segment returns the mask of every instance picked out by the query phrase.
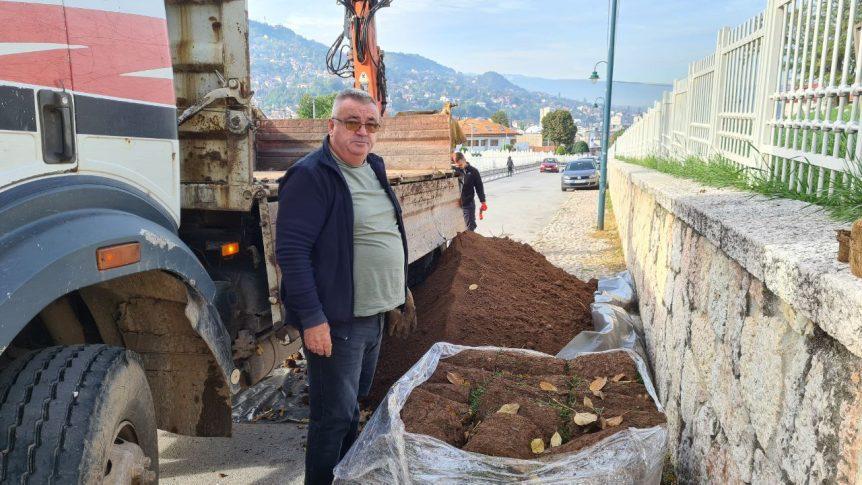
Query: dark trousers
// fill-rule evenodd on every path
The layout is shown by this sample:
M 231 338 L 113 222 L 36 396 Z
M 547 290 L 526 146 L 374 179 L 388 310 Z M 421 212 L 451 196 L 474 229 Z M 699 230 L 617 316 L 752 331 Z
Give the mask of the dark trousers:
M 467 204 L 462 203 L 462 207 L 463 215 L 465 223 L 467 230 L 471 231 L 475 231 L 477 227 L 475 214 L 476 210 L 475 201 L 471 201 Z
M 358 399 L 367 395 L 370 390 L 380 350 L 384 314 L 356 318 L 349 324 L 331 324 L 332 357 L 323 357 L 305 350 L 308 371 L 310 416 L 307 441 L 305 468 L 305 483 L 313 485 L 332 483 L 333 469 L 347 452 L 357 437 L 360 413 Z

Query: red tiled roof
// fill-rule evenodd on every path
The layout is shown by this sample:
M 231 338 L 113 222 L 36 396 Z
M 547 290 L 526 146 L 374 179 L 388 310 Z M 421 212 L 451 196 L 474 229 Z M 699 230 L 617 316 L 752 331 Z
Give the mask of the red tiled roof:
M 457 121 L 466 137 L 475 136 L 515 136 L 519 134 L 517 130 L 505 127 L 488 119 L 468 118 Z

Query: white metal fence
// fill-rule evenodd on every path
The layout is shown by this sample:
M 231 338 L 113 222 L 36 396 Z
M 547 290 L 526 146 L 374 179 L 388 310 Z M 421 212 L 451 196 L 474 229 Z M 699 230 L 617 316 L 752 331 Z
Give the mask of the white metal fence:
M 674 82 L 673 91 L 667 93 L 635 124 L 616 140 L 612 152 L 618 156 L 643 157 L 652 155 L 676 158 L 722 156 L 741 165 L 764 169 L 796 191 L 810 193 L 830 191 L 850 166 L 848 161 L 859 160 L 862 149 L 858 133 L 862 116 L 859 96 L 862 92 L 860 33 L 862 29 L 862 0 L 768 0 L 765 11 L 734 28 L 725 28 L 719 31 L 715 53 L 690 65 L 687 77 Z

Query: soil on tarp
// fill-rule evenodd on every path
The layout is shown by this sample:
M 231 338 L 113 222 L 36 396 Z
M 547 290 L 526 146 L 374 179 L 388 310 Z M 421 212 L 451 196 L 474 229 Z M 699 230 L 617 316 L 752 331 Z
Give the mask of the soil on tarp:
M 545 257 L 527 245 L 505 238 L 488 238 L 472 232 L 464 232 L 455 238 L 425 282 L 413 289 L 418 315 L 418 329 L 406 339 L 384 336 L 373 388 L 366 405 L 377 406 L 391 385 L 418 360 L 434 343 L 439 341 L 472 346 L 492 346 L 529 349 L 556 355 L 579 331 L 592 330 L 590 307 L 597 284 L 596 280 L 582 281 L 549 263 Z
M 432 377 L 412 392 L 400 414 L 408 432 L 432 436 L 464 450 L 494 456 L 528 459 L 578 451 L 627 428 L 649 428 L 665 422 L 665 416 L 659 412 L 642 381 L 634 360 L 624 351 L 585 355 L 568 361 L 551 357 L 531 356 L 505 351 L 467 350 L 440 362 Z M 534 450 L 531 443 L 541 439 L 543 451 Z M 560 443 L 551 442 L 558 433 Z

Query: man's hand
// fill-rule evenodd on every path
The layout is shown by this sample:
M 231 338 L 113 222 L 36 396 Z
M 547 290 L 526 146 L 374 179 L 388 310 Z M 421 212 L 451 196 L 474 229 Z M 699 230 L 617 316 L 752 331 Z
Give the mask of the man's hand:
M 483 212 L 488 210 L 488 205 L 487 207 L 486 203 L 482 202 L 480 207 L 480 211 Z
M 397 308 L 387 312 L 388 335 L 392 336 L 394 335 L 404 339 L 417 328 L 417 317 L 414 299 L 411 292 L 408 288 L 403 311 Z
M 330 357 L 332 353 L 332 343 L 330 333 L 330 327 L 328 323 L 325 323 L 303 330 L 303 341 L 306 348 L 313 353 L 321 356 Z

